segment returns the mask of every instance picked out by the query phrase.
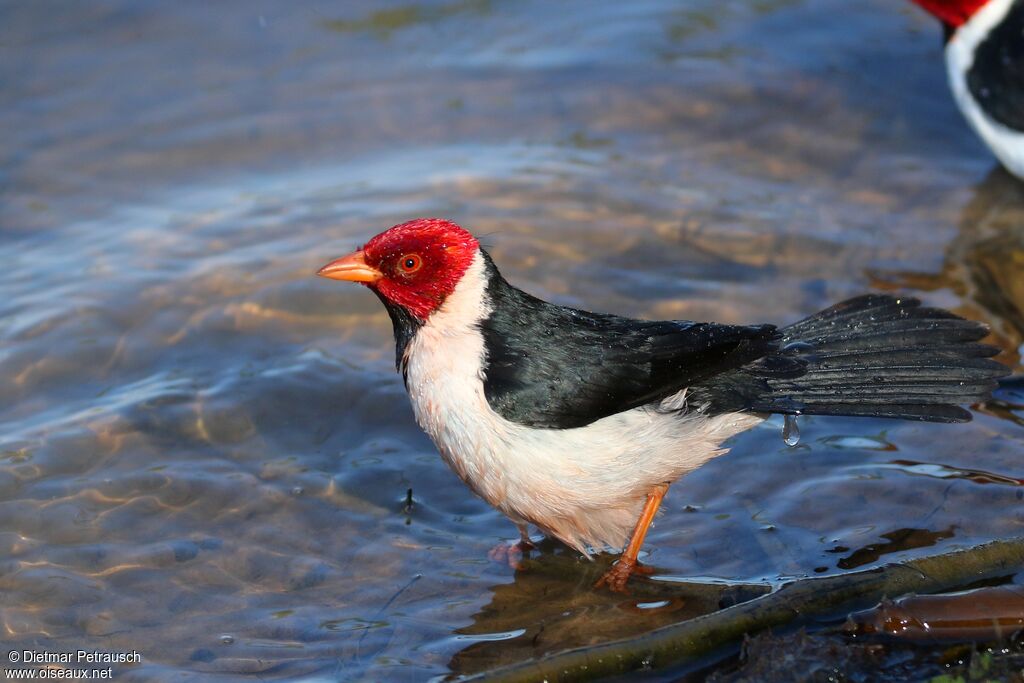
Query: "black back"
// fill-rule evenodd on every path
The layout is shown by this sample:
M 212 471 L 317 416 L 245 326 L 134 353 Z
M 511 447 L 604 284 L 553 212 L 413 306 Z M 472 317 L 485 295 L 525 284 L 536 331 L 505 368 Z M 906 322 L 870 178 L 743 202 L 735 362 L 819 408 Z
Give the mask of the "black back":
M 978 343 L 989 332 L 985 326 L 941 309 L 924 307 L 914 298 L 869 294 L 844 301 L 782 329 L 769 325 L 741 326 L 683 321 L 643 321 L 549 304 L 506 283 L 489 257 L 484 251 L 490 315 L 479 323 L 485 347 L 483 391 L 491 408 L 507 420 L 536 428 L 560 429 L 582 427 L 604 417 L 658 402 L 688 388 L 686 409 L 709 415 L 734 412 L 867 416 L 946 422 L 967 421 L 972 415 L 960 405 L 986 400 L 1008 369 L 991 358 L 999 348 Z M 404 355 L 422 322 L 382 297 L 394 325 L 398 366 L 405 376 Z
M 777 348 L 779 335 L 773 325 L 739 326 L 681 321 L 642 321 L 611 315 L 593 313 L 547 303 L 506 283 L 485 253 L 489 295 L 494 312 L 480 324 L 487 354 L 484 387 L 489 406 L 507 420 L 534 427 L 565 429 L 584 426 L 601 418 L 660 400 L 703 380 L 743 366 Z
M 975 99 L 988 116 L 1000 124 L 1024 133 L 1024 0 L 1015 0 L 1006 16 L 977 47 L 973 63 L 966 76 L 968 88 Z

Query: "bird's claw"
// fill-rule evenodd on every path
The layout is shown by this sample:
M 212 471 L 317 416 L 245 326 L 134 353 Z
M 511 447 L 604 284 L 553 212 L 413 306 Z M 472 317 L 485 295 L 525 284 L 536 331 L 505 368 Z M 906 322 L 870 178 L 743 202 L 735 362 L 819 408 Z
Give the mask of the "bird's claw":
M 655 573 L 655 569 L 634 561 L 620 559 L 594 584 L 595 588 L 606 587 L 613 592 L 629 594 L 629 591 L 626 585 L 631 574 L 648 575 Z
M 522 559 L 528 555 L 529 551 L 537 547 L 531 542 L 527 541 L 520 541 L 513 543 L 502 543 L 497 545 L 488 552 L 488 559 L 499 564 L 506 564 L 511 568 L 515 570 L 520 568 Z
M 626 586 L 627 582 L 635 567 L 635 563 L 622 560 L 619 560 L 603 574 L 594 585 L 595 588 L 607 587 L 611 591 L 619 593 L 628 593 Z

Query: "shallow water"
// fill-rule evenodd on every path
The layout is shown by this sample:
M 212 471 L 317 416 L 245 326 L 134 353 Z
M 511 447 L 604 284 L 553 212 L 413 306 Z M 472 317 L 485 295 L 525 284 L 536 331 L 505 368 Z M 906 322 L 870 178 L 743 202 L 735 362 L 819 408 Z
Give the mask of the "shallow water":
M 518 572 L 486 559 L 492 545 L 515 536 L 514 527 L 463 487 L 416 426 L 393 364 L 390 324 L 372 294 L 312 277 L 315 268 L 393 223 L 419 215 L 447 216 L 480 233 L 507 277 L 535 294 L 571 305 L 647 317 L 788 322 L 867 289 L 899 290 L 985 321 L 1018 373 L 1024 326 L 1024 188 L 1004 174 L 964 125 L 944 85 L 938 28 L 907 2 L 723 2 L 554 3 L 452 0 L 420 5 L 352 3 L 156 3 L 4 4 L 0 40 L 0 156 L 0 577 L 0 628 L 11 649 L 140 651 L 143 662 L 117 671 L 125 678 L 239 676 L 409 680 L 483 670 L 504 662 L 637 632 L 717 608 L 716 600 L 684 594 L 680 579 L 763 583 L 872 565 L 1024 533 L 1024 395 L 1005 390 L 967 425 L 929 425 L 858 419 L 800 418 L 800 445 L 786 447 L 778 418 L 736 439 L 732 451 L 673 486 L 646 548 L 657 579 L 625 598 L 589 589 L 598 569 L 551 542 Z

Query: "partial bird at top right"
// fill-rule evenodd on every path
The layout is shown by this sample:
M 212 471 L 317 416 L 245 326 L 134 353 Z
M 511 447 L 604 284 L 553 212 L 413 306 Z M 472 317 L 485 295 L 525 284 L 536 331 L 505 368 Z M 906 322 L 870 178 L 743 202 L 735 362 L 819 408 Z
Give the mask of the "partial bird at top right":
M 1024 0 L 912 0 L 941 20 L 945 31 L 945 56 L 950 85 L 959 108 L 977 133 L 1010 172 L 1024 180 Z

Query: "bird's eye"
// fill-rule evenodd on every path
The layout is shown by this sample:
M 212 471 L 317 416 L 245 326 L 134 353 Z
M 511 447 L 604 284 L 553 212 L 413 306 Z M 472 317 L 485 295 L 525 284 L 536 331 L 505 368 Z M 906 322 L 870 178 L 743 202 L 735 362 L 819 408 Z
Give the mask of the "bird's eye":
M 399 264 L 400 270 L 405 274 L 410 274 L 416 272 L 422 266 L 422 260 L 420 256 L 416 254 L 408 254 L 401 257 Z

